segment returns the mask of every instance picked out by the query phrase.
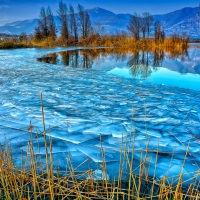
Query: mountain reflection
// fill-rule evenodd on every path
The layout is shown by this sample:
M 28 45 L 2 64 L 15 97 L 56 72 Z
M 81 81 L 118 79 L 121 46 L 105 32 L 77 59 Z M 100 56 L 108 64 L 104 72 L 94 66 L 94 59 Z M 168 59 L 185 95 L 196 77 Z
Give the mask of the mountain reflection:
M 152 72 L 156 71 L 158 67 L 161 67 L 163 62 L 165 58 L 178 59 L 184 60 L 188 55 L 187 50 L 183 50 L 179 52 L 166 52 L 160 49 L 155 49 L 154 51 L 138 50 L 138 51 L 130 49 L 124 48 L 99 48 L 95 49 L 85 49 L 65 51 L 57 53 L 53 53 L 37 59 L 38 61 L 53 64 L 60 64 L 64 65 L 68 67 L 79 68 L 90 69 L 97 65 L 101 70 L 101 64 L 106 62 L 110 63 L 114 61 L 116 63 L 120 63 L 125 62 L 125 64 L 130 70 L 131 74 L 135 77 L 140 77 L 145 79 L 150 76 Z M 197 65 L 197 71 L 199 71 L 199 67 Z

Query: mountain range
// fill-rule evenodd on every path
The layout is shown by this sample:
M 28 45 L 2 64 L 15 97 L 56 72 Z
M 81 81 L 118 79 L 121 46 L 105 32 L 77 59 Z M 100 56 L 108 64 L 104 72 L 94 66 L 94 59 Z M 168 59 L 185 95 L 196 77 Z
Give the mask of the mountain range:
M 199 16 L 198 11 L 199 13 L 199 7 L 191 8 L 187 7 L 180 10 L 177 10 L 166 14 L 158 15 L 153 15 L 154 19 L 161 21 L 165 29 L 167 35 L 174 33 L 185 33 L 192 38 L 196 38 L 200 37 L 200 29 Z M 110 34 L 115 32 L 121 30 L 127 31 L 127 26 L 129 22 L 131 15 L 130 13 L 124 14 L 116 14 L 110 11 L 97 7 L 92 9 L 88 9 L 92 24 L 94 25 L 98 24 L 104 27 L 104 32 Z M 19 34 L 25 32 L 28 34 L 34 32 L 34 29 L 37 25 L 38 19 L 33 19 L 31 20 L 17 21 L 0 26 L 0 33 L 13 34 Z M 58 24 L 58 20 L 55 16 L 57 26 Z

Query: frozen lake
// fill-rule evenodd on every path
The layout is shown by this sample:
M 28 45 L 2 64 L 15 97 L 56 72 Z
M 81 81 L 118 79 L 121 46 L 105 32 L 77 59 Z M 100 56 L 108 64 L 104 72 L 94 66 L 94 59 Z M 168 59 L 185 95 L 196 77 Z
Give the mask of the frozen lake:
M 108 176 L 112 178 L 118 174 L 119 154 L 122 138 L 122 134 L 129 136 L 132 126 L 135 131 L 135 143 L 129 143 L 135 150 L 133 171 L 137 173 L 141 153 L 148 147 L 149 151 L 145 157 L 149 176 L 153 175 L 156 161 L 156 155 L 155 151 L 159 150 L 156 168 L 156 176 L 160 178 L 166 175 L 172 176 L 180 173 L 183 161 L 188 144 L 190 141 L 189 153 L 186 160 L 184 174 L 186 179 L 192 176 L 189 172 L 199 171 L 200 163 L 200 85 L 200 53 L 199 49 L 193 48 L 189 49 L 188 56 L 175 56 L 171 58 L 167 52 L 163 57 L 162 52 L 155 53 L 140 52 L 136 54 L 129 52 L 125 53 L 107 52 L 95 53 L 91 50 L 77 51 L 73 48 L 57 48 L 53 49 L 34 49 L 0 50 L 0 142 L 5 145 L 5 137 L 14 149 L 13 156 L 17 158 L 27 150 L 27 143 L 30 139 L 30 134 L 27 130 L 31 120 L 33 127 L 33 142 L 35 146 L 35 152 L 42 154 L 44 159 L 45 149 L 42 137 L 35 138 L 36 133 L 43 132 L 40 102 L 40 91 L 42 91 L 46 126 L 53 139 L 53 156 L 62 171 L 66 169 L 66 162 L 69 152 L 75 167 L 82 163 L 78 170 L 88 169 L 88 162 L 92 170 L 101 169 L 101 162 L 102 158 L 100 144 L 100 133 L 102 137 L 102 145 L 105 150 L 105 157 Z M 21 159 L 16 159 L 16 163 L 20 165 Z M 122 175 L 126 179 L 126 172 Z M 41 148 L 38 150 L 38 141 Z

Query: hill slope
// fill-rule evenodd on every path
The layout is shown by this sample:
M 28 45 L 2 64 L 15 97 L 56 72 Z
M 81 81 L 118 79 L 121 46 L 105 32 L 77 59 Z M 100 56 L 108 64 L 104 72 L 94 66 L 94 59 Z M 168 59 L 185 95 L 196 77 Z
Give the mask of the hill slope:
M 195 8 L 184 8 L 180 10 L 176 10 L 176 11 L 161 15 L 154 15 L 154 20 L 160 20 L 163 24 L 167 34 L 168 35 L 172 33 L 180 33 L 185 32 L 188 36 L 193 37 L 200 37 L 198 14 L 198 7 Z M 92 25 L 99 24 L 105 27 L 105 33 L 114 33 L 118 30 L 123 30 L 127 31 L 126 27 L 132 14 L 116 14 L 110 11 L 100 8 L 96 7 L 96 8 L 88 10 L 91 18 Z M 16 22 L 5 24 L 4 26 L 0 26 L 0 33 L 20 34 L 21 32 L 32 33 L 34 32 L 34 29 L 37 25 L 37 18 L 32 20 L 16 21 Z M 58 25 L 58 21 L 56 19 L 57 23 Z

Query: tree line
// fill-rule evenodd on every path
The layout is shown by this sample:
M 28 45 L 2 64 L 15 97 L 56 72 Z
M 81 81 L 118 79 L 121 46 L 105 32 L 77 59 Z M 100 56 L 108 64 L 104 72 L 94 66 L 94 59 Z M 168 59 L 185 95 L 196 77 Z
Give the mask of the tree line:
M 50 6 L 46 10 L 43 6 L 40 11 L 40 18 L 38 21 L 38 25 L 35 30 L 34 41 L 41 41 L 49 36 L 54 42 L 57 38 L 57 31 L 61 32 L 60 33 L 60 37 L 58 39 L 62 42 L 73 42 L 78 43 L 79 37 L 86 38 L 92 34 L 94 34 L 94 30 L 92 26 L 89 14 L 82 5 L 78 4 L 77 11 L 77 15 L 71 3 L 68 7 L 64 2 L 60 1 L 58 6 L 57 15 L 60 23 L 60 27 L 56 27 L 55 19 L 52 12 Z M 146 12 L 141 15 L 136 14 L 136 13 L 132 15 L 129 21 L 127 28 L 128 30 L 135 39 L 136 40 L 150 38 L 151 31 L 153 25 L 154 28 L 154 35 L 155 41 L 164 41 L 165 35 L 164 29 L 160 21 L 155 21 L 155 23 L 153 16 Z M 154 27 L 153 24 L 154 21 Z
M 34 35 L 33 44 L 41 46 L 73 46 L 77 45 L 82 46 L 122 46 L 126 47 L 133 46 L 151 47 L 158 46 L 165 46 L 169 47 L 173 46 L 177 46 L 177 48 L 187 47 L 188 40 L 178 35 L 173 39 L 173 44 L 170 39 L 170 38 L 166 38 L 165 30 L 160 21 L 155 21 L 152 15 L 147 12 L 140 15 L 136 13 L 131 16 L 129 21 L 127 25 L 127 31 L 118 31 L 114 34 L 106 34 L 104 31 L 104 27 L 98 24 L 92 26 L 90 16 L 87 10 L 85 10 L 83 6 L 78 4 L 76 11 L 71 4 L 68 5 L 61 0 L 58 5 L 58 8 L 56 12 L 56 18 L 50 7 L 45 8 L 43 7 L 41 8 L 37 27 L 35 28 Z M 22 40 L 25 35 L 21 35 Z M 59 21 L 59 25 L 57 25 L 57 21 Z M 171 38 L 174 38 L 172 35 Z
M 57 39 L 61 42 L 73 42 L 77 43 L 79 38 L 79 37 L 84 38 L 88 37 L 92 32 L 92 27 L 90 17 L 88 13 L 84 8 L 82 5 L 78 4 L 77 11 L 79 12 L 76 14 L 74 9 L 72 5 L 67 6 L 66 3 L 61 2 L 60 0 L 57 12 L 57 16 L 60 23 L 60 27 L 56 27 L 55 19 L 50 7 L 49 6 L 46 10 L 43 6 L 40 11 L 40 17 L 38 21 L 38 25 L 35 29 L 34 40 L 38 42 L 43 40 L 47 38 L 50 38 L 54 42 L 57 38 L 57 31 L 61 32 L 60 33 L 60 37 Z
M 117 62 L 122 62 L 127 61 L 126 65 L 130 70 L 130 71 L 134 78 L 139 76 L 144 79 L 148 78 L 154 70 L 157 70 L 157 68 L 162 66 L 163 61 L 166 55 L 171 57 L 169 58 L 178 58 L 182 59 L 189 56 L 187 50 L 183 51 L 179 51 L 175 52 L 171 50 L 166 52 L 162 49 L 156 49 L 153 51 L 146 50 L 142 50 L 136 49 L 138 50 L 119 48 L 102 48 L 94 49 L 84 49 L 78 50 L 64 51 L 57 53 L 53 53 L 37 59 L 38 61 L 48 63 L 54 64 L 61 63 L 66 66 L 70 66 L 76 68 L 92 68 L 96 60 L 98 60 L 98 65 L 105 62 L 105 58 L 109 57 Z
M 134 36 L 135 40 L 140 40 L 141 38 L 143 39 L 150 38 L 151 27 L 153 26 L 154 30 L 154 38 L 156 42 L 163 42 L 165 38 L 165 32 L 163 27 L 160 21 L 156 20 L 154 23 L 154 19 L 153 16 L 146 12 L 141 15 L 139 15 L 136 13 L 133 15 L 131 17 L 128 25 L 127 28 L 133 36 Z

